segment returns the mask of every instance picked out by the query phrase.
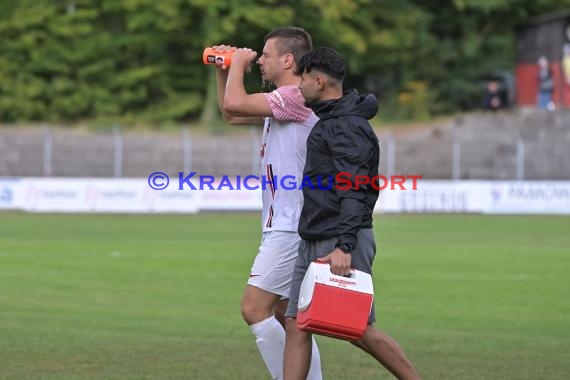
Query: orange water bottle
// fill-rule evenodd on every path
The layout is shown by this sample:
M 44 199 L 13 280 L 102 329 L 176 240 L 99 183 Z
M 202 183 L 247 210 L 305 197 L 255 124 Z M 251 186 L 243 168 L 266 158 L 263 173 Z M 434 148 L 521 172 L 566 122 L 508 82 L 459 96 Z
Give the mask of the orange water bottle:
M 203 64 L 213 64 L 217 66 L 224 66 L 229 67 L 231 64 L 231 60 L 234 52 L 236 48 L 230 50 L 222 53 L 217 52 L 211 47 L 206 47 L 203 53 Z

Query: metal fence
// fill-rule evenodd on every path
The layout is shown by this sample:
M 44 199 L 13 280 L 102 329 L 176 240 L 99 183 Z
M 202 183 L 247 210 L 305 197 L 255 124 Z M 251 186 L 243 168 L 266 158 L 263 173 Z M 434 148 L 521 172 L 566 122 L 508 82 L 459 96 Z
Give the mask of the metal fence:
M 155 171 L 163 171 L 169 173 L 197 171 L 214 176 L 223 175 L 249 174 L 258 171 L 259 161 L 259 153 L 260 129 L 255 127 L 242 129 L 221 135 L 194 134 L 189 127 L 181 127 L 177 133 L 146 133 L 124 132 L 118 126 L 107 132 L 100 132 L 69 130 L 45 126 L 33 129 L 0 128 L 0 177 L 26 177 L 37 176 L 60 177 L 144 177 Z
M 465 119 L 457 119 L 441 126 L 396 136 L 390 132 L 380 132 L 381 146 L 383 150 L 381 158 L 381 171 L 389 175 L 395 173 L 400 175 L 415 174 L 427 179 L 451 179 L 455 180 L 470 179 L 513 180 L 570 180 L 570 165 L 566 164 L 570 158 L 570 112 L 556 115 L 548 114 L 531 114 L 531 118 L 521 114 L 516 118 L 503 115 L 475 115 Z
M 196 172 L 214 176 L 259 174 L 259 149 L 261 129 L 256 127 L 240 128 L 220 135 L 194 134 L 189 127 L 181 127 L 177 133 L 146 133 L 124 132 L 118 127 L 103 133 L 62 129 L 45 126 L 41 128 L 0 128 L 0 177 L 26 177 L 31 176 L 64 177 L 146 177 L 154 171 L 162 171 L 168 174 Z M 382 130 L 378 131 L 381 149 L 380 171 L 384 175 L 420 175 L 426 179 L 569 180 L 570 174 L 570 131 L 570 117 L 568 126 L 539 131 L 527 131 L 518 127 L 487 126 L 483 128 L 456 122 L 416 133 L 398 134 Z

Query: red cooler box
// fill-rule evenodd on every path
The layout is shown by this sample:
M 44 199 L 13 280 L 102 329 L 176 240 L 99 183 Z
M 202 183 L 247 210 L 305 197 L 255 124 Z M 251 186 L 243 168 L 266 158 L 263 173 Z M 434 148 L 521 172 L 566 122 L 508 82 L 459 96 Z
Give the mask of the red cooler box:
M 297 324 L 300 330 L 346 340 L 357 340 L 364 334 L 373 302 L 373 288 L 372 279 L 369 274 L 353 269 L 348 277 L 335 275 L 331 273 L 329 264 L 316 261 L 310 264 L 301 286 L 298 305 Z

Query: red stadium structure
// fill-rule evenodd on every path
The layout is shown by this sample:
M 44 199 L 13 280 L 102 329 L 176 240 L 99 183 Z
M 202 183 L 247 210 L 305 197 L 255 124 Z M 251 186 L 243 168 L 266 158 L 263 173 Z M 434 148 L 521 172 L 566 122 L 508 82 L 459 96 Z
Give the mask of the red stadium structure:
M 538 58 L 543 55 L 548 59 L 554 80 L 553 100 L 557 108 L 570 108 L 570 86 L 566 81 L 564 75 L 570 75 L 570 73 L 565 74 L 562 68 L 563 52 L 563 46 L 570 43 L 570 9 L 566 9 L 547 14 L 534 18 L 524 25 L 517 29 L 517 62 L 516 71 L 517 93 L 517 106 L 534 106 L 537 102 L 538 76 Z

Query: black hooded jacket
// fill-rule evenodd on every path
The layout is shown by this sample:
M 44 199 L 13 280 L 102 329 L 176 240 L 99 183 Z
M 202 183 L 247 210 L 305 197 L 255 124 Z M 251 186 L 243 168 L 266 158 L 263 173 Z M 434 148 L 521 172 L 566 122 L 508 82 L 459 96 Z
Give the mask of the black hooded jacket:
M 379 141 L 368 121 L 378 113 L 378 103 L 373 95 L 359 95 L 356 90 L 343 93 L 343 98 L 316 103 L 310 106 L 320 119 L 311 131 L 307 141 L 307 155 L 303 176 L 304 184 L 303 188 L 304 202 L 299 223 L 299 234 L 305 240 L 320 240 L 337 237 L 339 242 L 335 245 L 350 253 L 357 243 L 356 234 L 361 228 L 372 228 L 372 213 L 380 192 L 369 185 L 360 184 L 355 190 L 355 176 L 366 176 L 370 179 L 378 175 L 379 157 Z M 305 183 L 309 178 L 312 187 Z M 337 189 L 338 184 L 344 189 Z M 353 184 L 348 184 L 349 179 Z

